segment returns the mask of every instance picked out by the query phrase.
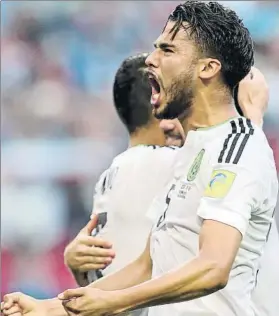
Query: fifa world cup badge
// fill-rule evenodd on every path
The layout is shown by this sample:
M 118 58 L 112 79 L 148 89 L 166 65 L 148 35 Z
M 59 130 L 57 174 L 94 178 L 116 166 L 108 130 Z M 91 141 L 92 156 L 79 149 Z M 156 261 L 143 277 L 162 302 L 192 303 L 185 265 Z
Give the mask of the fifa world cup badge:
M 189 182 L 194 181 L 199 171 L 201 164 L 205 151 L 206 150 L 202 149 L 197 156 L 194 161 L 187 175 L 187 179 Z
M 221 169 L 217 169 L 219 170 L 213 170 L 210 180 L 210 181 L 205 191 L 205 196 L 212 198 L 223 198 L 227 195 L 231 188 L 235 180 L 236 176 L 236 174 L 230 171 Z

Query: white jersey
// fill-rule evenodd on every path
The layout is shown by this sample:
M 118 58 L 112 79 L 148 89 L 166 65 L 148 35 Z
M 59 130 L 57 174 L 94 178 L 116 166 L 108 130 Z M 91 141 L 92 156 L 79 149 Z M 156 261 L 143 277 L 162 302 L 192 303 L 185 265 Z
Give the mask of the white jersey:
M 157 277 L 195 258 L 199 251 L 199 234 L 203 220 L 209 219 L 219 221 L 236 228 L 244 236 L 232 268 L 227 286 L 222 290 L 204 297 L 186 302 L 153 307 L 149 309 L 149 316 L 255 316 L 255 309 L 251 301 L 251 294 L 255 286 L 260 257 L 263 251 L 272 220 L 277 199 L 278 185 L 273 154 L 262 130 L 252 125 L 250 121 L 243 118 L 237 118 L 211 129 L 204 129 L 189 132 L 185 144 L 178 154 L 174 180 L 169 185 L 167 190 L 155 199 L 150 209 L 153 213 L 160 210 L 162 214 L 154 227 L 151 237 L 151 254 L 153 262 L 153 277 Z
M 103 276 L 118 270 L 137 258 L 144 250 L 155 217 L 151 214 L 149 218 L 145 215 L 154 198 L 167 183 L 172 179 L 174 167 L 175 159 L 177 151 L 175 147 L 164 147 L 139 145 L 128 149 L 114 159 L 109 169 L 103 173 L 96 187 L 96 192 L 94 199 L 93 212 L 99 214 L 98 223 L 98 236 L 112 242 L 116 256 L 112 263 L 102 272 Z M 96 278 L 96 273 L 92 272 L 88 273 L 90 283 Z M 132 315 L 137 315 L 137 310 Z
M 256 316 L 278 316 L 278 311 L 279 303 L 278 304 L 279 295 L 279 238 L 277 226 L 275 220 L 272 225 L 268 240 L 265 248 L 260 262 L 260 266 L 258 271 L 257 284 L 252 295 L 252 299 L 255 305 L 256 309 Z

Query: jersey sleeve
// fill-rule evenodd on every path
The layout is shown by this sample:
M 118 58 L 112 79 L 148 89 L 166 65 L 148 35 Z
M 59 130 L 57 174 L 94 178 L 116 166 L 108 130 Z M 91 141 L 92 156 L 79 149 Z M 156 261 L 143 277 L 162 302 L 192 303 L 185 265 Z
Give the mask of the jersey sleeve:
M 101 229 L 106 225 L 107 219 L 106 195 L 105 188 L 107 174 L 108 174 L 109 170 L 105 170 L 100 176 L 98 181 L 95 186 L 95 190 L 93 198 L 93 203 L 92 214 L 98 214 L 98 218 L 97 227 L 93 230 L 91 234 L 92 236 L 96 236 L 100 233 L 100 229 Z M 91 270 L 86 273 L 87 279 L 89 283 L 95 282 L 97 280 L 102 277 L 102 272 L 99 270 Z
M 218 221 L 236 228 L 244 236 L 248 228 L 255 233 L 257 239 L 259 233 L 264 239 L 268 233 L 273 216 L 277 198 L 278 184 L 274 159 L 272 151 L 262 130 L 252 125 L 249 120 L 244 124 L 243 120 L 239 120 L 240 129 L 232 124 L 232 133 L 216 142 L 217 143 L 208 146 L 212 154 L 210 164 L 212 171 L 198 209 L 198 216 L 202 219 L 209 219 Z
M 101 175 L 96 185 L 95 186 L 95 190 L 93 198 L 93 203 L 92 214 L 97 214 L 103 212 L 103 208 L 104 208 L 106 196 L 105 191 L 106 178 L 108 173 L 108 169 L 101 174 Z
M 213 169 L 210 179 L 200 203 L 198 210 L 198 216 L 203 220 L 215 220 L 236 228 L 243 236 L 247 229 L 252 213 L 262 206 L 260 205 L 264 200 L 263 194 L 264 190 L 263 184 L 258 172 L 254 172 L 249 168 L 235 164 L 216 164 Z

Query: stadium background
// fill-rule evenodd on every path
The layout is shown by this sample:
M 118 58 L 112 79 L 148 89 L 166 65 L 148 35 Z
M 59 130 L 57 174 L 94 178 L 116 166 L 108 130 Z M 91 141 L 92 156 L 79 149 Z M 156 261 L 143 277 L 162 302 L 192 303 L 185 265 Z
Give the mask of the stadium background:
M 64 289 L 75 285 L 63 264 L 63 250 L 65 245 L 87 221 L 91 209 L 93 187 L 101 171 L 105 169 L 115 155 L 124 149 L 127 144 L 127 135 L 119 121 L 112 106 L 112 81 L 117 68 L 123 59 L 134 53 L 151 50 L 153 41 L 158 36 L 168 15 L 178 1 L 94 1 L 13 1 L 1 3 L 1 150 L 1 293 L 20 290 L 39 298 L 54 296 Z M 257 52 L 256 64 L 266 75 L 270 88 L 270 104 L 265 120 L 265 128 L 279 164 L 279 96 L 278 92 L 279 70 L 279 3 L 271 1 L 260 2 L 250 1 L 233 2 L 228 0 L 226 4 L 236 9 L 244 19 L 254 38 Z M 277 256 L 279 249 L 273 249 Z

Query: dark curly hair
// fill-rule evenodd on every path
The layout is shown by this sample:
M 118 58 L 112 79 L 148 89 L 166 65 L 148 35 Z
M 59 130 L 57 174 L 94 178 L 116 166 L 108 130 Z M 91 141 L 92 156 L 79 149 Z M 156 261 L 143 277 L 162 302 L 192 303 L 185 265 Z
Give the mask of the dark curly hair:
M 224 82 L 232 92 L 234 88 L 249 72 L 254 63 L 254 52 L 253 43 L 249 31 L 244 25 L 242 21 L 234 11 L 223 6 L 216 2 L 211 2 L 207 3 L 198 1 L 187 1 L 183 4 L 178 5 L 169 17 L 168 21 L 176 22 L 174 26 L 171 30 L 173 40 L 180 28 L 185 29 L 190 38 L 194 40 L 198 46 L 200 53 L 205 57 L 217 58 L 222 64 L 221 72 Z
M 124 60 L 116 74 L 113 87 L 113 97 L 116 110 L 120 118 L 130 133 L 134 133 L 137 128 L 145 126 L 149 123 L 152 117 L 152 108 L 150 103 L 151 93 L 151 88 L 146 70 L 145 61 L 149 53 L 144 53 L 130 57 Z

